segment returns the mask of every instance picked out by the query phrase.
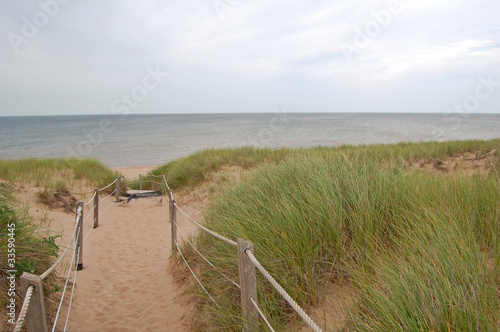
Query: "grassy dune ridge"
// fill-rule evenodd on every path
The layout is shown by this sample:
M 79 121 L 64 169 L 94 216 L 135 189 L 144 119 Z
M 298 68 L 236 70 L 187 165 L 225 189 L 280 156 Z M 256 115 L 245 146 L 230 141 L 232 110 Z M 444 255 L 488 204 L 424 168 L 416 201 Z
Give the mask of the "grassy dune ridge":
M 224 165 L 244 165 L 244 156 L 254 153 L 265 157 L 251 175 L 212 200 L 205 214 L 208 227 L 232 239 L 245 238 L 254 242 L 258 259 L 297 301 L 308 310 L 321 305 L 329 284 L 353 288 L 354 303 L 344 308 L 344 317 L 337 330 L 372 331 L 402 330 L 407 331 L 436 330 L 485 331 L 496 330 L 499 322 L 500 254 L 500 184 L 497 161 L 489 166 L 490 171 L 476 174 L 441 171 L 437 174 L 409 169 L 412 163 L 423 160 L 434 161 L 471 151 L 477 156 L 500 147 L 500 140 L 433 143 L 405 143 L 393 145 L 330 148 L 263 150 L 241 149 L 216 151 L 206 151 L 164 166 L 170 179 L 176 179 L 175 186 L 190 186 L 199 182 Z M 186 247 L 189 258 L 198 266 L 202 281 L 216 298 L 222 310 L 216 307 L 199 292 L 200 309 L 199 324 L 210 330 L 241 330 L 239 291 Z M 281 297 L 259 276 L 259 303 L 277 330 L 289 330 L 298 319 Z M 237 256 L 234 249 L 206 235 L 201 235 L 196 240 L 200 250 L 225 274 L 238 281 Z M 185 177 L 198 168 L 195 182 Z M 334 327 L 324 326 L 327 331 Z
M 412 163 L 420 159 L 429 160 L 439 160 L 459 153 L 480 151 L 484 152 L 500 148 L 500 138 L 488 141 L 478 140 L 439 142 L 406 143 L 371 145 L 344 145 L 335 147 L 296 148 L 298 149 L 284 148 L 272 149 L 266 148 L 244 147 L 232 149 L 209 149 L 200 151 L 187 157 L 172 161 L 154 169 L 151 173 L 155 175 L 165 174 L 170 188 L 193 187 L 208 179 L 210 174 L 225 166 L 237 166 L 247 170 L 265 163 L 275 164 L 289 158 L 302 155 L 323 157 L 342 156 L 349 156 L 353 154 L 366 156 L 373 161 L 386 162 L 393 164 L 404 162 Z M 500 171 L 500 164 L 496 164 L 496 169 Z
M 38 187 L 55 188 L 64 186 L 69 189 L 75 180 L 86 180 L 89 185 L 100 187 L 107 185 L 115 179 L 115 173 L 100 162 L 95 159 L 65 158 L 58 159 L 50 158 L 44 159 L 29 158 L 17 160 L 0 160 L 0 179 L 11 183 L 26 184 L 30 184 Z

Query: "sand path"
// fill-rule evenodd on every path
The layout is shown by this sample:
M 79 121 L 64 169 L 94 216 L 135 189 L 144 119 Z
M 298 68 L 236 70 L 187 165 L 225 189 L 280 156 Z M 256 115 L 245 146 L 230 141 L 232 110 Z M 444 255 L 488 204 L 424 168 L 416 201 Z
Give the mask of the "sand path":
M 166 197 L 133 199 L 128 203 L 123 202 L 114 204 L 99 218 L 99 227 L 92 230 L 84 243 L 84 269 L 78 272 L 74 298 L 67 330 L 72 331 L 188 331 L 187 323 L 182 317 L 192 309 L 182 295 L 184 289 L 174 279 L 168 268 L 171 257 L 171 244 L 168 201 Z M 201 214 L 201 204 L 194 203 L 185 207 L 186 212 L 198 219 Z M 188 234 L 196 231 L 193 225 L 183 218 L 179 218 L 178 223 Z M 120 171 L 128 177 L 134 177 L 140 173 L 145 174 L 144 168 L 140 168 L 137 174 L 137 169 Z M 110 197 L 100 205 L 100 211 L 104 211 L 114 200 Z M 65 317 L 57 323 L 57 327 L 63 330 Z M 84 229 L 87 235 L 91 222 L 86 222 Z

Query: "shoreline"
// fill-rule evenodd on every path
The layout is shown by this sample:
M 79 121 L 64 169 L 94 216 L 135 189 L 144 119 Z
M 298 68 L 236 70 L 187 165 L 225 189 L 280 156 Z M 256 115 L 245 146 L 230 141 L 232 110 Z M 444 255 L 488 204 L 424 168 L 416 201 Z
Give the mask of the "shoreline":
M 131 178 L 138 177 L 140 173 L 140 175 L 145 175 L 152 170 L 160 166 L 133 166 L 129 167 L 109 167 L 114 171 L 116 171 L 120 173 L 127 178 Z

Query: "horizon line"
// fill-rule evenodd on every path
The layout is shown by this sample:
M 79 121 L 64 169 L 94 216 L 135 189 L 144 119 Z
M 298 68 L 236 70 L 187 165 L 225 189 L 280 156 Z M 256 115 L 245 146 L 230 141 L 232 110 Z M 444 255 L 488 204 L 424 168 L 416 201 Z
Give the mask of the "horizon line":
M 51 114 L 33 115 L 29 114 L 23 115 L 0 115 L 0 118 L 15 117 L 46 117 L 69 116 L 118 116 L 122 117 L 133 116 L 147 116 L 170 115 L 245 115 L 262 114 L 260 115 L 269 114 L 274 114 L 278 112 L 202 112 L 189 112 L 185 113 L 137 113 L 121 114 L 111 113 L 71 114 Z M 349 111 L 351 112 L 343 111 L 321 112 L 290 112 L 286 111 L 278 113 L 291 114 L 413 114 L 411 115 L 420 114 L 425 115 L 448 114 L 445 112 L 393 112 L 387 111 L 383 112 L 375 111 Z M 489 115 L 500 115 L 500 112 L 472 112 L 466 114 Z

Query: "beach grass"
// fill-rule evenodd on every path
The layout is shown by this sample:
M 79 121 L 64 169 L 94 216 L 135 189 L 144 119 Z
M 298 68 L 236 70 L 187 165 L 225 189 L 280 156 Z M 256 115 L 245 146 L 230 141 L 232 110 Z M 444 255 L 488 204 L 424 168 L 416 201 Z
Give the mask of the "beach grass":
M 308 311 L 321 306 L 330 285 L 352 288 L 353 302 L 342 309 L 343 317 L 340 326 L 324 325 L 325 330 L 360 331 L 490 331 L 498 329 L 500 284 L 500 180 L 496 150 L 500 147 L 500 140 L 480 141 L 434 142 L 368 146 L 343 146 L 338 148 L 282 149 L 274 155 L 274 150 L 268 150 L 252 172 L 239 183 L 216 196 L 207 207 L 205 217 L 207 227 L 231 239 L 244 238 L 254 242 L 256 257 L 301 306 Z M 205 234 L 194 239 L 198 248 L 218 269 L 214 269 L 187 246 L 183 247 L 189 260 L 197 267 L 200 279 L 216 301 L 217 306 L 199 288 L 195 288 L 199 301 L 198 324 L 209 330 L 242 330 L 239 289 L 222 277 L 220 272 L 238 282 L 237 254 L 235 249 Z M 209 173 L 228 164 L 238 164 L 238 149 L 223 152 L 222 162 L 216 158 L 218 150 L 212 150 L 168 164 L 164 169 L 177 186 L 191 186 L 208 177 Z M 277 330 L 300 330 L 302 323 L 276 291 L 258 274 L 258 303 Z M 489 161 L 487 172 L 462 172 L 411 170 L 412 163 L 434 162 L 448 158 L 465 158 L 465 153 L 473 153 L 476 160 L 488 153 L 496 158 Z M 179 168 L 188 169 L 200 167 L 193 181 L 179 175 Z
M 22 184 L 29 184 L 38 187 L 54 189 L 66 188 L 71 189 L 75 180 L 84 180 L 89 185 L 93 187 L 103 187 L 111 182 L 115 179 L 115 173 L 110 169 L 105 166 L 99 161 L 95 159 L 65 158 L 56 159 L 52 158 L 43 159 L 29 158 L 28 159 L 8 160 L 0 160 L 0 179 L 11 183 Z
M 21 293 L 19 277 L 25 272 L 39 275 L 49 268 L 56 258 L 58 253 L 58 247 L 55 242 L 56 236 L 45 234 L 45 232 L 39 230 L 38 224 L 29 216 L 28 209 L 19 205 L 12 196 L 13 187 L 5 184 L 0 184 L 0 273 L 2 282 L 0 284 L 0 296 L 2 304 L 2 318 L 0 322 L 5 323 L 4 326 L 13 326 L 6 321 L 9 319 L 7 305 L 10 303 L 11 299 L 15 299 L 17 317 L 24 298 Z M 59 283 L 53 273 L 44 280 L 44 289 L 46 294 L 51 293 L 51 288 Z M 9 287 L 8 277 L 15 274 L 16 284 L 17 286 L 14 292 Z M 8 254 L 15 254 L 15 261 L 14 265 L 10 265 Z M 49 306 L 48 310 L 52 311 L 53 302 L 49 302 Z M 16 272 L 7 272 L 12 270 Z
M 205 150 L 156 168 L 151 174 L 164 174 L 173 190 L 190 189 L 212 179 L 212 175 L 227 167 L 236 167 L 249 172 L 238 184 L 216 188 L 205 213 L 205 222 L 209 228 L 231 239 L 246 238 L 255 244 L 255 255 L 263 265 L 306 311 L 321 307 L 331 285 L 351 290 L 353 300 L 345 302 L 341 310 L 341 322 L 334 326 L 321 319 L 316 321 L 324 330 L 355 331 L 497 331 L 500 318 L 500 171 L 498 152 L 500 139 L 485 141 L 432 142 L 330 147 L 268 149 L 249 147 Z M 217 268 L 213 269 L 188 246 L 182 246 L 184 253 L 217 305 L 196 285 L 192 287 L 197 297 L 196 327 L 204 331 L 242 331 L 240 290 L 221 276 L 220 272 L 239 283 L 237 250 L 203 233 L 193 240 L 197 247 Z M 0 180 L 17 185 L 33 185 L 52 190 L 71 188 L 74 180 L 83 180 L 93 187 L 102 187 L 115 180 L 115 174 L 96 160 L 69 159 L 46 159 L 0 160 Z M 50 237 L 39 236 L 26 213 L 12 205 L 10 189 L 6 189 L 0 197 L 0 225 L 3 231 L 5 221 L 17 220 L 21 236 L 21 271 L 43 272 L 57 251 Z M 302 330 L 303 323 L 288 305 L 257 271 L 259 305 L 277 331 Z M 451 158 L 456 164 L 484 160 L 483 168 L 452 171 L 439 167 L 423 168 L 414 165 L 437 165 Z M 5 249 L 5 240 L 0 235 L 0 248 Z M 0 183 L 4 189 L 10 185 Z
M 187 157 L 172 161 L 151 171 L 150 174 L 159 175 L 165 174 L 169 186 L 174 189 L 179 188 L 193 187 L 210 178 L 210 174 L 228 166 L 236 166 L 245 169 L 252 169 L 261 164 L 278 163 L 284 160 L 303 155 L 321 157 L 346 156 L 365 156 L 373 161 L 389 163 L 406 163 L 411 164 L 418 161 L 437 161 L 447 157 L 468 152 L 482 154 L 500 147 L 500 139 L 486 141 L 482 140 L 453 141 L 445 142 L 430 142 L 366 145 L 342 145 L 338 147 L 290 148 L 278 148 L 274 149 L 268 148 L 245 147 L 230 149 L 208 149 L 197 152 Z M 500 170 L 500 164 L 496 163 L 495 169 Z

